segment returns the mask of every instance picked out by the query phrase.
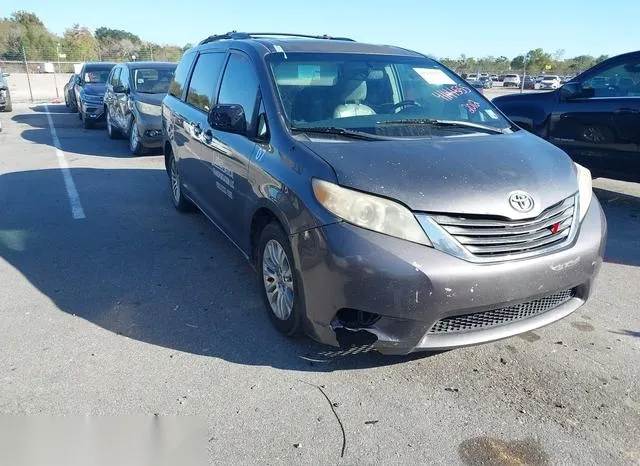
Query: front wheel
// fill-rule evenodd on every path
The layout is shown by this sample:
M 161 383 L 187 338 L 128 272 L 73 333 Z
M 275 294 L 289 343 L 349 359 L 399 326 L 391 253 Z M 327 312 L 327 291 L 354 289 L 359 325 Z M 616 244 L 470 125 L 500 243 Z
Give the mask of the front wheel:
M 301 325 L 300 317 L 304 312 L 304 303 L 300 292 L 301 284 L 296 272 L 293 256 L 288 238 L 280 226 L 276 223 L 270 223 L 263 230 L 260 236 L 258 251 L 258 269 L 264 302 L 271 321 L 275 328 L 285 335 L 290 336 L 300 332 Z
M 141 140 L 139 134 L 136 122 L 136 120 L 132 119 L 129 131 L 129 148 L 132 154 L 136 156 L 141 155 L 143 151 L 143 145 Z

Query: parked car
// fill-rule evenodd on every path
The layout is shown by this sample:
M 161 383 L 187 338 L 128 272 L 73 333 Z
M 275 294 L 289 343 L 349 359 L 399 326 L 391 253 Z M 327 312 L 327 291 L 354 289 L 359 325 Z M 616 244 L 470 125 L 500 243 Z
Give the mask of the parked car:
M 477 79 L 475 80 L 468 81 L 469 84 L 476 89 L 479 93 L 484 94 L 484 90 L 485 86 L 484 83 Z
M 0 111 L 5 112 L 12 112 L 12 104 L 10 92 L 9 85 L 6 78 L 10 75 L 7 73 L 2 73 L 0 70 Z
M 468 74 L 466 78 L 469 81 L 477 80 L 479 79 L 479 75 L 476 73 L 470 73 L 472 74 Z
M 523 88 L 526 89 L 538 89 L 537 85 L 536 80 L 534 77 L 530 76 L 525 76 L 523 84 Z
M 146 149 L 162 148 L 161 103 L 166 94 L 176 67 L 176 63 L 162 62 L 131 62 L 117 65 L 112 70 L 107 80 L 106 91 L 104 99 L 106 125 L 109 137 L 113 139 L 123 136 L 127 136 L 129 140 L 129 148 L 133 155 L 141 155 Z
M 490 79 L 494 82 L 498 82 L 499 80 L 499 79 L 498 75 L 494 74 L 493 73 L 490 77 Z
M 591 169 L 596 176 L 605 176 L 633 181 L 640 181 L 640 51 L 611 58 L 584 72 L 557 90 L 550 92 L 522 95 L 501 96 L 493 100 L 495 104 L 514 121 L 524 128 L 548 140 L 565 151 L 576 161 Z
M 480 77 L 479 81 L 484 89 L 492 88 L 493 86 L 493 81 L 487 76 L 483 77 Z
M 303 330 L 322 342 L 346 348 L 371 348 L 390 353 L 450 348 L 502 339 L 552 322 L 572 313 L 587 300 L 602 259 L 606 225 L 598 200 L 593 196 L 589 171 L 574 164 L 560 149 L 512 124 L 490 102 L 440 63 L 412 50 L 321 37 L 302 40 L 271 34 L 230 33 L 206 39 L 183 55 L 162 106 L 165 160 L 172 202 L 180 212 L 197 206 L 256 266 L 267 313 L 276 328 L 287 336 Z
M 65 101 L 65 105 L 73 111 L 77 111 L 77 104 L 74 89 L 74 87 L 77 82 L 79 78 L 79 74 L 72 74 L 68 82 L 64 85 L 63 90 Z
M 104 105 L 103 100 L 105 92 L 105 87 L 108 76 L 115 63 L 98 62 L 84 63 L 79 74 L 79 78 L 74 85 L 74 91 L 79 117 L 82 121 L 85 128 L 90 128 L 97 122 L 104 120 Z
M 506 74 L 503 83 L 504 88 L 505 87 L 520 87 L 521 81 L 520 76 L 516 74 Z
M 558 89 L 560 86 L 560 77 L 556 75 L 547 75 L 539 82 L 540 89 L 546 90 L 551 89 Z

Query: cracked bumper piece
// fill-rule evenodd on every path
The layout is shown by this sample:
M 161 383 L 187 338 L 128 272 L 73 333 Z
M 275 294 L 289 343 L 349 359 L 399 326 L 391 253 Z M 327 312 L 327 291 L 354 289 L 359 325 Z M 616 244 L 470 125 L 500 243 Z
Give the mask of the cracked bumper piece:
M 547 325 L 572 313 L 588 299 L 594 279 L 600 268 L 606 236 L 606 220 L 595 195 L 576 237 L 567 248 L 548 254 L 520 260 L 487 264 L 471 263 L 428 247 L 359 228 L 343 222 L 329 225 L 292 236 L 292 246 L 303 282 L 303 292 L 306 305 L 305 329 L 317 341 L 344 348 L 355 347 L 370 347 L 385 353 L 402 354 L 422 350 L 440 350 L 483 343 L 505 338 Z

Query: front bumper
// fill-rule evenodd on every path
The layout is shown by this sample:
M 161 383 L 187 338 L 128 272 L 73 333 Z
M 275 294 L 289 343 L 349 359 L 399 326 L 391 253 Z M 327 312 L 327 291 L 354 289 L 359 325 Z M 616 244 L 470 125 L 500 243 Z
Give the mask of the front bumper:
M 365 344 L 384 353 L 402 354 L 420 350 L 437 350 L 477 344 L 505 338 L 549 324 L 573 312 L 587 300 L 601 263 L 606 236 L 606 219 L 595 196 L 572 244 L 565 249 L 549 254 L 516 261 L 486 264 L 471 263 L 431 248 L 359 228 L 343 222 L 329 225 L 292 236 L 292 248 L 302 281 L 301 292 L 306 305 L 305 330 L 318 341 L 335 346 L 347 347 Z M 565 290 L 572 290 L 572 297 L 558 306 L 545 312 L 504 324 L 468 331 L 435 334 L 429 332 L 434 324 L 444 318 L 493 310 L 532 301 Z M 375 323 L 360 327 L 346 324 L 338 318 L 344 310 L 364 311 L 380 317 Z
M 162 147 L 163 143 L 162 125 L 161 116 L 149 115 L 138 112 L 136 116 L 136 122 L 139 134 L 143 145 L 147 148 L 157 148 Z
M 81 107 L 83 118 L 94 121 L 104 121 L 105 118 L 104 107 L 103 103 L 89 102 L 83 100 L 81 103 Z

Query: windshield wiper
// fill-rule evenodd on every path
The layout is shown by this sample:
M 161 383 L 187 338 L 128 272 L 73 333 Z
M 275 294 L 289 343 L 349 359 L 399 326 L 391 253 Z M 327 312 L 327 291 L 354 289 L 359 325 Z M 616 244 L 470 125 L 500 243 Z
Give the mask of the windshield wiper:
M 482 124 L 462 121 L 452 120 L 428 119 L 402 119 L 400 120 L 386 120 L 377 122 L 377 124 L 384 125 L 424 125 L 440 127 L 449 127 L 468 128 L 480 130 L 494 134 L 505 134 L 505 130 Z
M 387 140 L 387 138 L 364 132 L 345 129 L 346 128 L 334 127 L 291 127 L 292 132 L 318 133 L 323 134 L 332 134 L 339 135 L 356 139 L 367 140 L 371 141 L 374 140 Z

